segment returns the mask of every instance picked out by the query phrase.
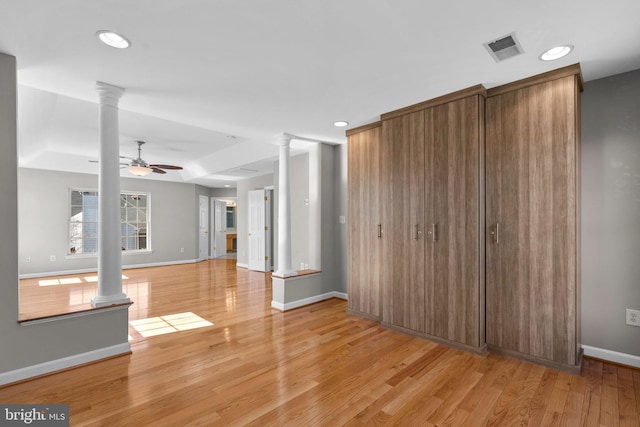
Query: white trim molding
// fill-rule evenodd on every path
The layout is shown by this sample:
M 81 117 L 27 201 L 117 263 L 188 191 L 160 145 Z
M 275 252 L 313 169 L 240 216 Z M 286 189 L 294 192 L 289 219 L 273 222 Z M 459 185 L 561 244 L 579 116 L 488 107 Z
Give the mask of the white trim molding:
M 237 262 L 236 265 L 236 267 L 247 269 L 248 269 L 248 264 L 242 263 Z
M 50 277 L 67 275 L 91 273 L 96 273 L 98 269 L 94 268 L 67 270 L 51 272 L 29 273 L 19 275 L 19 279 L 37 278 L 44 277 Z M 121 270 L 161 266 L 165 266 L 196 263 L 198 261 L 194 259 L 186 259 L 188 260 L 183 260 L 163 262 L 158 262 L 141 264 L 123 265 Z
M 612 362 L 630 366 L 640 368 L 640 356 L 633 355 L 600 348 L 582 345 L 584 351 L 584 355 L 587 356 Z
M 333 298 L 337 298 L 347 300 L 347 294 L 335 291 L 331 291 L 326 293 L 290 302 L 283 304 L 276 301 L 272 301 L 271 306 L 273 308 L 283 312 L 308 305 L 318 302 Z
M 46 362 L 11 371 L 0 373 L 0 386 L 16 382 L 30 378 L 59 371 L 80 365 L 97 361 L 115 356 L 127 354 L 131 352 L 130 343 L 123 343 L 83 353 Z

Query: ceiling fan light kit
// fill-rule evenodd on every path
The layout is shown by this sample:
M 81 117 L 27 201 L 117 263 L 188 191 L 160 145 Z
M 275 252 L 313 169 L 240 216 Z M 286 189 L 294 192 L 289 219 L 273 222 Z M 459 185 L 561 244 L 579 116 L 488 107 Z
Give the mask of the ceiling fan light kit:
M 139 165 L 134 165 L 132 164 L 127 167 L 128 171 L 134 175 L 139 176 L 144 176 L 149 175 L 152 171 L 152 169 L 148 167 Z

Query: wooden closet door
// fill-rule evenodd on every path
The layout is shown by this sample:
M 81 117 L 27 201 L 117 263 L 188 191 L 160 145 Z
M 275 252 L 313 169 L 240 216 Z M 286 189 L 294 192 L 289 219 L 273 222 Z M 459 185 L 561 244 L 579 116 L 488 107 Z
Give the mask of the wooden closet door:
M 383 322 L 421 332 L 425 329 L 424 222 L 425 163 L 424 132 L 424 110 L 383 121 L 384 160 L 390 172 L 384 181 L 384 216 L 387 223 L 383 258 L 385 273 L 383 297 Z
M 349 297 L 348 306 L 349 311 L 375 319 L 381 318 L 382 247 L 381 233 L 382 219 L 381 159 L 381 125 L 350 135 L 348 139 L 348 181 L 349 185 L 348 228 L 348 292 Z
M 427 178 L 427 202 L 426 217 L 427 229 L 426 248 L 427 264 L 432 265 L 426 283 L 427 304 L 426 329 L 429 334 L 476 347 L 484 343 L 484 337 L 479 337 L 483 329 L 480 325 L 481 317 L 481 273 L 480 256 L 481 248 L 480 221 L 481 217 L 480 184 L 482 139 L 480 133 L 481 96 L 472 96 L 426 110 Z
M 577 84 L 575 75 L 489 97 L 486 102 L 487 255 L 487 344 L 572 366 L 577 363 L 576 331 L 578 319 L 576 314 L 577 288 L 577 193 L 576 98 Z M 498 242 L 494 240 L 498 224 Z

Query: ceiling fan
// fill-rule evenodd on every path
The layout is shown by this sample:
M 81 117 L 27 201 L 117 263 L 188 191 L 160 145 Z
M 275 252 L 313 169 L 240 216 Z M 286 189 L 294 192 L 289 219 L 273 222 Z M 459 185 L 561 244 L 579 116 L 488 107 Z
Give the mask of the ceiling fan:
M 167 174 L 164 169 L 171 170 L 182 170 L 183 168 L 179 166 L 160 164 L 147 164 L 141 157 L 141 146 L 146 143 L 143 141 L 135 141 L 138 145 L 138 157 L 134 158 L 125 156 L 120 156 L 120 158 L 132 160 L 130 163 L 120 163 L 121 167 L 122 168 L 126 167 L 129 172 L 137 176 L 145 176 L 153 172 L 163 174 Z M 98 163 L 96 160 L 89 160 L 89 162 Z
M 138 158 L 132 158 L 124 156 L 120 156 L 123 158 L 131 159 L 131 163 L 127 166 L 128 171 L 135 175 L 140 176 L 145 176 L 152 172 L 163 174 L 167 172 L 163 169 L 172 170 L 182 170 L 183 168 L 179 166 L 170 165 L 162 164 L 149 164 L 142 160 L 141 155 L 141 146 L 146 143 L 143 141 L 136 141 L 138 148 Z

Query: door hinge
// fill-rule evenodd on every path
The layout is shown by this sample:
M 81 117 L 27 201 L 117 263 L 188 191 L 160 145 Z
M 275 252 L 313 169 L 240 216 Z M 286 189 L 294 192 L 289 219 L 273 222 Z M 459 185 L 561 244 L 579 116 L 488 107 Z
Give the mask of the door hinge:
M 268 226 L 265 226 L 264 229 L 266 232 L 268 230 Z
M 268 196 L 264 196 L 264 200 L 267 201 L 268 200 Z
M 269 257 L 267 256 L 265 256 L 265 261 L 268 261 Z

